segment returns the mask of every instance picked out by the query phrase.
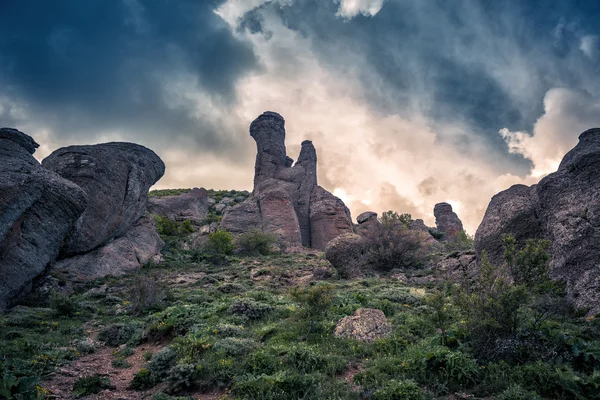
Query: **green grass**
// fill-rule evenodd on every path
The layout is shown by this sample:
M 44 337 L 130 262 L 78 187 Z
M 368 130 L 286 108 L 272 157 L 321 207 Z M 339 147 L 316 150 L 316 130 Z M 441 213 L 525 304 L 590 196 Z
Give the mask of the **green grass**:
M 305 277 L 318 268 L 330 268 L 322 256 L 291 254 L 245 257 L 228 257 L 226 263 L 215 265 L 198 257 L 195 250 L 182 251 L 175 246 L 165 254 L 162 265 L 145 267 L 138 274 L 95 281 L 73 296 L 55 301 L 57 309 L 19 307 L 0 317 L 0 367 L 13 377 L 47 378 L 58 366 L 95 351 L 95 347 L 86 343 L 88 329 L 97 332 L 91 339 L 113 346 L 127 345 L 114 354 L 114 367 L 127 368 L 126 358 L 134 347 L 147 342 L 161 342 L 167 346 L 165 350 L 143 356 L 150 362 L 131 382 L 132 389 L 145 390 L 166 381 L 160 389 L 172 396 L 185 395 L 198 390 L 229 389 L 233 399 L 447 399 L 458 391 L 480 398 L 519 399 L 524 398 L 569 399 L 600 398 L 600 320 L 574 315 L 563 315 L 548 319 L 534 333 L 523 329 L 511 344 L 519 348 L 518 359 L 502 360 L 483 359 L 474 352 L 463 322 L 467 312 L 454 303 L 450 288 L 434 284 L 409 286 L 385 276 L 346 281 L 332 272 L 331 278 L 309 282 Z M 378 308 L 384 312 L 393 328 L 390 338 L 367 344 L 333 337 L 333 331 L 338 320 L 363 307 Z M 169 294 L 158 308 L 134 308 L 131 303 L 141 276 L 155 277 L 157 272 Z M 81 383 L 89 391 L 106 384 L 100 376 Z M 343 378 L 350 368 L 357 372 L 349 382 Z M 526 358 L 532 353 L 540 359 Z

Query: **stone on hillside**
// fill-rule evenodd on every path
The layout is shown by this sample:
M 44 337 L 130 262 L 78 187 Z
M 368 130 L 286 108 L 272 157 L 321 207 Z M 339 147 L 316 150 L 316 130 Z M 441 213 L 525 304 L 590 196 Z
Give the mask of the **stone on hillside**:
M 452 240 L 464 228 L 461 221 L 453 210 L 451 205 L 443 202 L 435 205 L 434 210 L 434 214 L 436 221 L 437 231 L 443 235 L 442 240 Z
M 218 215 L 223 215 L 229 210 L 229 206 L 225 204 L 221 203 L 219 203 L 215 205 L 215 210 Z
M 63 248 L 64 254 L 69 255 L 87 252 L 126 234 L 136 221 L 146 213 L 148 190 L 164 173 L 165 167 L 163 162 L 153 151 L 137 144 L 116 142 L 103 144 L 65 147 L 57 150 L 41 162 L 44 167 L 77 184 L 88 194 L 88 204 L 83 214 L 78 220 Z
M 311 247 L 320 250 L 324 250 L 329 241 L 343 234 L 349 233 L 353 233 L 353 228 L 351 220 L 350 212 L 341 200 L 324 189 L 317 185 L 313 190 L 310 200 L 310 217 Z
M 173 196 L 154 196 L 149 198 L 148 203 L 148 211 L 154 214 L 160 215 L 176 221 L 182 221 L 189 220 L 196 225 L 201 225 L 208 212 L 208 202 L 207 191 L 203 188 L 194 188 L 189 192 Z
M 548 175 L 533 187 L 515 186 L 493 197 L 482 222 L 475 235 L 475 245 L 478 256 L 485 250 L 493 262 L 500 262 L 500 252 L 497 241 L 503 234 L 512 233 L 523 246 L 523 241 L 529 238 L 550 240 L 551 276 L 567 283 L 566 289 L 569 297 L 578 308 L 589 309 L 590 314 L 600 313 L 600 208 L 600 174 L 600 128 L 586 130 L 581 134 L 577 145 L 565 155 L 557 171 Z
M 80 187 L 54 173 L 43 168 L 32 155 L 38 145 L 31 137 L 15 129 L 3 128 L 0 131 L 0 296 L 0 310 L 7 308 L 30 291 L 32 280 L 42 274 L 48 265 L 57 257 L 67 235 L 86 207 L 86 194 Z
M 372 211 L 364 212 L 357 217 L 357 222 L 358 224 L 355 228 L 357 233 L 366 238 L 374 237 L 372 235 L 376 235 L 379 230 L 381 225 L 378 219 L 378 214 Z
M 151 261 L 156 262 L 160 260 L 160 252 L 164 246 L 163 242 L 157 232 L 153 219 L 146 217 L 141 217 L 134 226 L 127 231 L 125 235 L 85 254 L 77 255 L 57 261 L 51 268 L 52 273 L 71 282 L 84 282 L 108 276 L 120 276 L 137 270 Z
M 265 232 L 275 234 L 290 247 L 303 245 L 319 249 L 323 249 L 329 240 L 343 232 L 352 232 L 352 224 L 349 212 L 340 200 L 317 185 L 317 157 L 315 148 L 311 141 L 303 140 L 299 157 L 296 163 L 286 154 L 285 141 L 285 121 L 278 113 L 266 112 L 253 121 L 250 127 L 250 135 L 257 143 L 257 154 L 255 166 L 254 185 L 252 195 L 234 207 L 223 217 L 222 227 L 237 234 L 259 229 Z
M 378 213 L 370 211 L 367 211 L 362 213 L 357 217 L 357 222 L 358 224 L 362 224 L 370 221 L 377 220 Z
M 384 314 L 381 310 L 368 308 L 362 308 L 355 311 L 353 315 L 342 318 L 338 323 L 333 334 L 337 337 L 365 342 L 372 342 L 376 340 L 386 338 L 390 336 L 392 329 Z
M 325 257 L 340 274 L 343 278 L 354 278 L 360 276 L 365 269 L 368 268 L 369 254 L 368 255 L 369 243 L 363 236 L 353 233 L 345 233 L 329 241 L 325 249 Z

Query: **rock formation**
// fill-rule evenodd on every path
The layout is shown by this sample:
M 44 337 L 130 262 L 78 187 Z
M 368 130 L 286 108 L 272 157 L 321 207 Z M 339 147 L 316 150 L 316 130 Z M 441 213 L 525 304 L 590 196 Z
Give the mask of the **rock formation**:
M 0 311 L 11 305 L 30 290 L 32 280 L 44 272 L 49 263 L 57 257 L 65 239 L 75 222 L 84 211 L 86 204 L 86 193 L 75 184 L 42 167 L 32 155 L 38 145 L 31 137 L 15 129 L 4 128 L 0 130 L 0 292 Z
M 190 191 L 179 195 L 169 196 L 160 196 L 150 197 L 148 201 L 148 212 L 163 216 L 179 222 L 188 220 L 196 225 L 201 225 L 209 210 L 208 197 L 206 189 L 202 188 L 195 188 Z
M 342 318 L 338 323 L 334 332 L 335 336 L 343 338 L 366 342 L 372 342 L 379 339 L 385 338 L 390 336 L 392 329 L 385 315 L 381 310 L 369 308 L 362 308 L 355 311 L 353 315 Z
M 598 194 L 600 190 L 600 128 L 586 130 L 580 135 L 578 144 L 565 155 L 557 171 L 548 175 L 537 184 L 530 187 L 516 185 L 494 196 L 475 235 L 475 246 L 478 256 L 485 250 L 491 261 L 497 263 L 502 262 L 501 243 L 501 234 L 512 233 L 520 244 L 527 238 L 550 239 L 551 275 L 555 278 L 566 282 L 569 296 L 576 306 L 590 309 L 590 313 L 600 313 L 600 198 Z
M 73 146 L 58 149 L 42 161 L 42 165 L 47 169 L 53 171 L 83 188 L 88 195 L 88 204 L 83 214 L 77 221 L 62 250 L 64 255 L 72 255 L 90 251 L 116 238 L 123 236 L 146 212 L 148 189 L 164 175 L 165 166 L 161 159 L 152 151 L 142 146 L 131 143 L 119 143 L 115 142 L 95 145 Z
M 364 270 L 368 268 L 369 264 L 369 249 L 370 243 L 366 238 L 358 234 L 350 233 L 345 233 L 329 241 L 325 249 L 325 257 L 338 272 L 343 277 L 348 279 L 355 278 L 361 275 Z
M 452 206 L 447 203 L 443 202 L 435 205 L 434 210 L 434 214 L 436 221 L 437 231 L 443 235 L 441 240 L 449 241 L 456 237 L 456 236 L 463 228 L 462 222 L 458 217 L 456 213 L 452 211 Z
M 230 209 L 223 218 L 222 227 L 234 233 L 241 233 L 256 229 L 275 234 L 290 246 L 308 246 L 318 249 L 324 249 L 328 241 L 341 234 L 353 231 L 350 213 L 341 200 L 317 185 L 317 158 L 315 149 L 311 141 L 302 142 L 301 152 L 296 163 L 286 154 L 284 120 L 278 113 L 266 112 L 253 121 L 250 127 L 250 135 L 257 143 L 257 154 L 255 166 L 254 187 L 252 194 L 248 199 Z

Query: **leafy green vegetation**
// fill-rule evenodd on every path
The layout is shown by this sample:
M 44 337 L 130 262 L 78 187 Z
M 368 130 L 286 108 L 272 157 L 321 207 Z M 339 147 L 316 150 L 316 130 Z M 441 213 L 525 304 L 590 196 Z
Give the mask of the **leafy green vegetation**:
M 179 189 L 165 189 L 153 190 L 149 191 L 148 196 L 150 197 L 169 196 L 173 196 L 182 194 L 190 192 L 191 191 L 190 187 L 185 189 L 181 188 Z
M 226 389 L 230 399 L 445 399 L 468 398 L 493 399 L 600 399 L 600 319 L 571 310 L 564 302 L 562 286 L 548 279 L 547 243 L 539 241 L 517 243 L 510 237 L 505 237 L 506 263 L 497 266 L 485 260 L 477 271 L 467 271 L 459 282 L 440 279 L 415 265 L 396 265 L 409 279 L 401 282 L 374 269 L 372 275 L 352 281 L 339 277 L 319 253 L 285 254 L 250 252 L 250 256 L 227 255 L 227 264 L 213 264 L 203 248 L 184 250 L 182 246 L 171 246 L 160 266 L 149 265 L 133 275 L 98 280 L 53 303 L 53 308 L 19 306 L 0 317 L 0 369 L 4 374 L 0 397 L 22 391 L 24 399 L 35 398 L 58 367 L 73 362 L 84 362 L 89 355 L 110 347 L 110 363 L 116 370 L 135 374 L 128 386 L 150 398 L 171 399 L 208 390 Z M 336 322 L 360 308 L 382 309 L 393 329 L 390 336 L 370 344 L 334 337 Z M 101 375 L 74 382 L 73 393 L 88 393 L 111 384 Z M 214 233 L 215 247 L 230 255 L 236 244 L 228 233 Z M 143 364 L 129 367 L 134 351 Z M 159 343 L 159 347 L 142 347 Z

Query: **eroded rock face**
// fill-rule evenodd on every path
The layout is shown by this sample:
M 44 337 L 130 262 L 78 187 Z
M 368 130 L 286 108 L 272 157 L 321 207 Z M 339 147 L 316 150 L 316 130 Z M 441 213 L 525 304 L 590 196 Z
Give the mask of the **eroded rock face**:
M 482 222 L 478 228 L 475 237 L 475 247 L 479 256 L 485 250 L 490 261 L 497 265 L 504 263 L 504 251 L 502 235 L 509 232 L 520 242 L 524 242 L 527 238 L 540 238 L 541 228 L 535 209 L 538 202 L 535 184 L 532 188 L 524 185 L 515 185 L 493 196 L 488 206 Z
M 164 173 L 165 167 L 163 162 L 153 151 L 137 144 L 116 142 L 95 145 L 71 146 L 59 149 L 43 160 L 42 165 L 46 168 L 75 183 L 85 190 L 88 195 L 88 204 L 83 214 L 77 221 L 62 250 L 64 255 L 72 255 L 87 252 L 124 235 L 146 212 L 148 190 Z
M 334 336 L 366 342 L 372 342 L 376 340 L 388 337 L 391 333 L 392 329 L 383 312 L 377 309 L 363 308 L 357 310 L 353 315 L 342 318 L 338 323 L 334 332 Z
M 0 134 L 0 310 L 4 309 L 29 292 L 32 280 L 43 273 L 50 262 L 56 258 L 67 235 L 86 207 L 86 194 L 79 186 L 42 167 L 32 155 L 38 145 L 31 137 L 15 129 L 1 128 Z
M 550 250 L 551 260 L 550 264 L 552 277 L 567 282 L 567 293 L 576 306 L 589 309 L 592 314 L 600 312 L 600 174 L 600 128 L 593 128 L 581 134 L 577 146 L 565 155 L 557 171 L 545 177 L 536 185 L 529 187 L 515 186 L 493 197 L 482 223 L 476 232 L 475 243 L 478 256 L 485 250 L 495 262 L 500 258 L 497 246 L 492 240 L 506 233 L 511 233 L 521 242 L 528 238 L 547 239 L 552 242 Z
M 311 141 L 302 142 L 301 152 L 296 163 L 286 154 L 284 120 L 278 113 L 266 112 L 253 121 L 250 127 L 250 134 L 257 144 L 257 155 L 255 167 L 254 188 L 251 196 L 243 202 L 231 208 L 224 217 L 222 223 L 223 228 L 235 233 L 242 233 L 251 230 L 259 230 L 275 234 L 289 246 L 307 246 L 323 250 L 327 242 L 342 233 L 352 232 L 350 213 L 341 200 L 317 185 L 317 158 L 316 151 Z
M 203 220 L 207 215 L 209 210 L 207 191 L 203 188 L 194 188 L 189 192 L 173 196 L 158 196 L 150 197 L 148 201 L 148 211 L 154 214 L 160 215 L 176 221 L 183 221 L 188 220 L 196 225 L 201 225 Z
M 442 240 L 452 240 L 464 228 L 461 221 L 453 210 L 451 205 L 443 202 L 435 205 L 434 210 L 434 214 L 436 221 L 437 231 L 443 234 Z
M 51 268 L 53 274 L 75 283 L 84 282 L 107 276 L 118 276 L 135 271 L 151 261 L 158 262 L 160 252 L 164 246 L 164 243 L 158 234 L 153 220 L 147 217 L 142 217 L 121 237 L 114 240 L 107 244 L 87 253 L 66 258 L 56 261 Z

